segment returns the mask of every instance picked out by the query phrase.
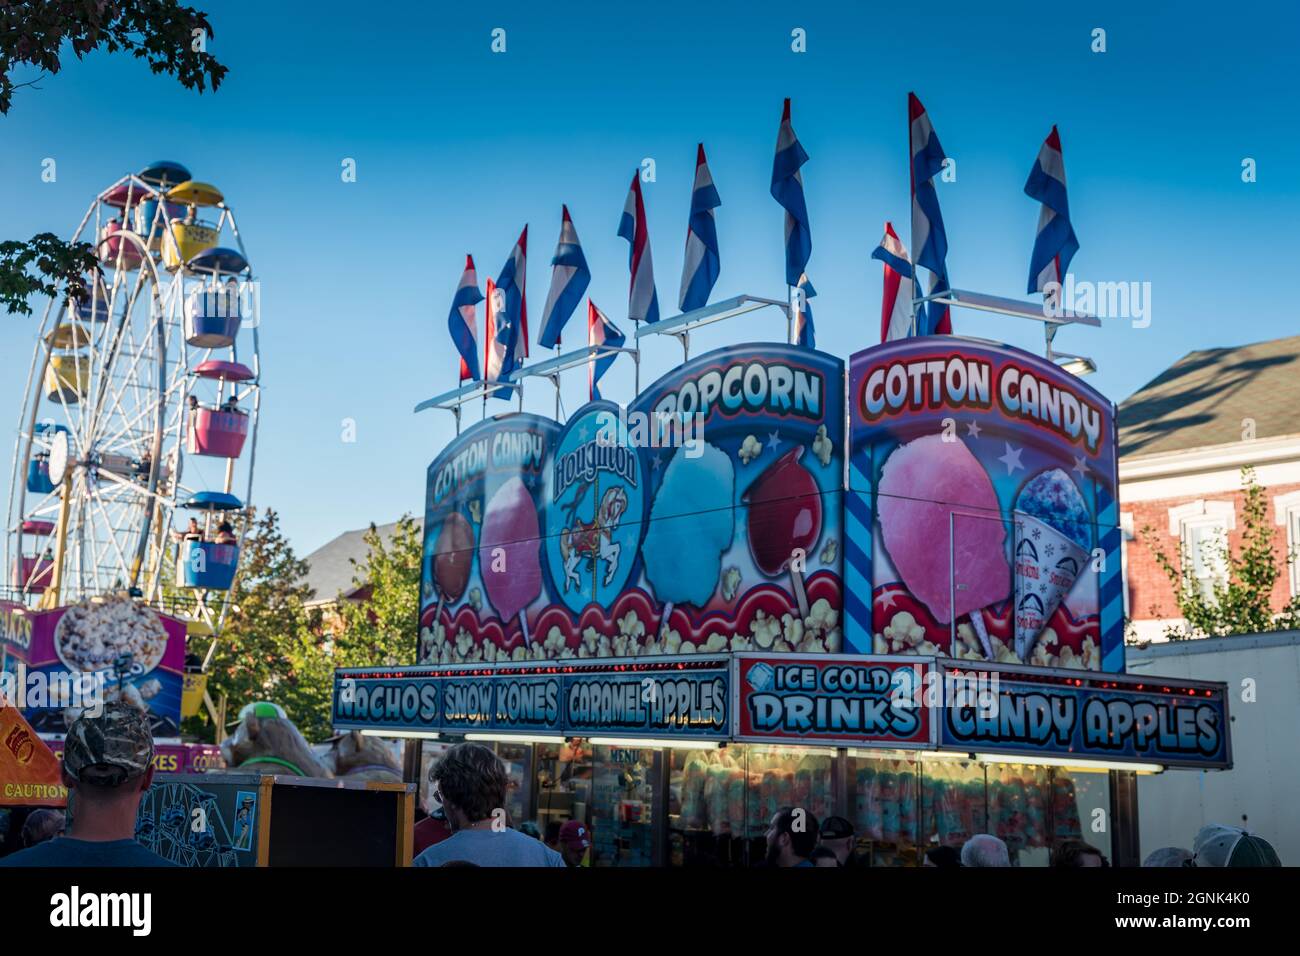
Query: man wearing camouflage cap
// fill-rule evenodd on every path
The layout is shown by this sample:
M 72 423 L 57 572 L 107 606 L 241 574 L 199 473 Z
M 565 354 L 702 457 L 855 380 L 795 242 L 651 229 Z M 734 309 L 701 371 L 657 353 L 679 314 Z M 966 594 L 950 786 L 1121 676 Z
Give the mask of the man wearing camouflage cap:
M 154 747 L 147 715 L 126 703 L 113 702 L 105 705 L 98 716 L 81 715 L 71 726 L 64 744 L 62 779 L 69 792 L 69 808 L 73 819 L 66 836 L 58 837 L 0 860 L 0 866 L 73 867 L 136 867 L 173 865 L 134 840 L 138 807 L 153 778 Z

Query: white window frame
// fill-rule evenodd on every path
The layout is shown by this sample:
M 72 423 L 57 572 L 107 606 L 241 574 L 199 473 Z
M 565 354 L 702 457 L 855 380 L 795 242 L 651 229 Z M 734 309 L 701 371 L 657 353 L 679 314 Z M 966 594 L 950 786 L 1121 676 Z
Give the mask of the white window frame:
M 1285 528 L 1285 543 L 1288 556 L 1294 552 L 1298 555 L 1297 561 L 1289 564 L 1289 594 L 1293 597 L 1300 595 L 1300 490 L 1274 496 L 1275 522 Z
M 1196 558 L 1189 541 L 1190 532 L 1207 527 L 1221 529 L 1226 541 L 1231 531 L 1235 529 L 1235 507 L 1231 501 L 1197 499 L 1199 500 L 1169 509 L 1169 534 L 1179 539 L 1181 546 L 1180 553 L 1194 562 Z M 1213 574 L 1204 579 L 1207 583 L 1215 578 Z M 1219 580 L 1223 580 L 1227 572 L 1225 567 Z

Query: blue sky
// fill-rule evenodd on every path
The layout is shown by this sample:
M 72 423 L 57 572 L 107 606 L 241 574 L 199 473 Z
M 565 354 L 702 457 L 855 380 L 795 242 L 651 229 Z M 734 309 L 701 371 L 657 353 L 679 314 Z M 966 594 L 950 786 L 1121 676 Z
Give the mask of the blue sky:
M 1125 321 L 1061 332 L 1056 347 L 1094 356 L 1101 370 L 1090 382 L 1118 402 L 1187 351 L 1295 334 L 1294 309 L 1265 301 L 1267 286 L 1295 272 L 1299 138 L 1292 120 L 1297 83 L 1287 45 L 1300 19 L 1290 5 L 1240 15 L 1211 4 L 1091 4 L 1087 13 L 1039 3 L 918 7 L 664 2 L 639 6 L 503 3 L 446 9 L 431 4 L 353 4 L 196 3 L 212 9 L 213 51 L 231 70 L 219 94 L 196 96 L 133 60 L 96 54 L 17 96 L 9 117 L 0 119 L 0 238 L 70 232 L 99 188 L 157 158 L 177 159 L 227 193 L 262 285 L 264 413 L 254 503 L 276 507 L 301 554 L 343 531 L 421 509 L 425 466 L 453 431 L 446 413 L 411 414 L 414 403 L 456 384 L 446 315 L 466 251 L 474 254 L 481 279 L 497 275 L 523 223 L 530 227 L 529 316 L 537 335 L 563 203 L 567 201 L 593 273 L 590 294 L 615 322 L 626 326 L 627 244 L 614 235 L 629 179 L 643 157 L 656 160 L 656 182 L 643 184 L 661 304 L 674 313 L 696 141 L 704 140 L 723 206 L 717 211 L 723 270 L 713 298 L 743 293 L 782 297 L 782 212 L 767 192 L 782 97 L 794 97 L 794 126 L 812 161 L 803 169 L 813 234 L 812 276 L 819 346 L 843 357 L 878 340 L 881 266 L 868 258 L 890 218 L 907 242 L 906 92 L 918 92 L 957 171 L 957 182 L 939 184 L 955 287 L 1022 295 L 1039 207 L 1020 191 L 1050 125 L 1059 123 L 1080 250 L 1072 266 L 1077 279 L 1152 282 L 1152 325 L 1138 330 Z M 0 422 L 16 422 L 36 322 L 0 317 Z M 1038 324 L 956 312 L 956 331 L 1042 351 Z M 696 334 L 691 350 L 783 336 L 784 320 L 759 313 Z M 654 338 L 643 348 L 643 381 L 680 361 L 675 340 Z M 606 378 L 608 398 L 631 398 L 631 370 L 622 358 Z M 563 384 L 567 411 L 585 400 L 586 373 L 576 369 Z M 533 383 L 525 407 L 553 411 L 550 385 Z M 58 182 L 40 182 L 42 158 L 58 159 Z M 1090 52 L 1092 28 L 1106 29 L 1107 53 Z M 1257 160 L 1258 182 L 1241 182 L 1242 158 Z M 807 30 L 807 53 L 790 51 L 793 28 Z M 356 159 L 357 183 L 341 182 L 342 159 Z M 490 52 L 494 27 L 506 29 L 506 53 Z M 356 442 L 341 441 L 343 419 L 356 419 Z M 585 335 L 576 315 L 568 339 Z

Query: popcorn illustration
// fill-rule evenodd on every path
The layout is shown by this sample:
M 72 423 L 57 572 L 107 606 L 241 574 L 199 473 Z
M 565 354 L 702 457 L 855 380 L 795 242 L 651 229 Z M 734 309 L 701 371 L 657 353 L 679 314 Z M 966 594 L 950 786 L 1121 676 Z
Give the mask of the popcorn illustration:
M 890 641 L 881 633 L 875 633 L 873 636 L 873 653 L 878 654 L 886 654 L 890 653 Z
M 681 646 L 682 640 L 679 632 L 670 628 L 665 634 L 663 644 L 664 652 L 668 654 L 676 654 Z
M 738 456 L 741 460 L 743 464 L 747 464 L 760 455 L 764 444 L 753 435 L 748 435 L 744 440 L 738 452 Z
M 512 661 L 527 661 L 527 649 L 521 644 L 515 646 L 512 651 L 511 656 Z
M 482 501 L 479 499 L 474 499 L 469 502 L 467 506 L 474 524 L 481 524 L 482 518 Z
M 696 653 L 696 644 L 686 641 L 682 641 L 677 651 L 678 654 L 691 654 Z
M 890 653 L 905 653 L 924 640 L 924 628 L 920 626 L 910 612 L 901 611 L 893 616 L 890 623 L 884 629 L 884 636 L 890 643 Z
M 738 634 L 731 637 L 730 650 L 734 652 L 747 651 L 752 649 L 752 642 L 746 637 Z
M 461 628 L 456 635 L 455 645 L 456 655 L 459 657 L 466 657 L 473 644 L 473 638 L 466 629 Z
M 800 653 L 826 653 L 826 647 L 821 639 L 813 636 L 811 636 L 795 648 Z
M 1081 657 L 1086 669 L 1100 669 L 1100 658 L 1098 646 L 1091 636 L 1086 636 L 1082 644 Z
M 471 589 L 468 594 L 468 602 L 473 609 L 477 612 L 482 610 L 483 603 L 482 592 L 480 588 L 476 587 Z
M 828 466 L 833 452 L 833 442 L 828 436 L 826 427 L 823 423 L 818 429 L 811 447 L 814 454 L 823 466 Z
M 808 627 L 821 631 L 828 630 L 838 624 L 838 613 L 826 598 L 819 598 L 812 606 L 809 611 L 809 616 L 806 623 Z
M 565 647 L 566 641 L 561 629 L 557 626 L 553 626 L 549 630 L 543 643 L 543 647 L 548 651 L 557 654 Z
M 793 646 L 798 644 L 803 640 L 804 630 L 804 625 L 802 621 L 789 614 L 782 615 L 782 634 L 785 640 Z
M 582 632 L 582 641 L 583 645 L 589 652 L 588 656 L 592 656 L 596 654 L 601 636 L 595 628 L 589 626 Z
M 614 637 L 612 641 L 612 646 L 613 656 L 620 657 L 629 656 L 628 647 L 628 637 L 624 634 L 619 634 Z
M 158 694 L 162 690 L 161 682 L 156 678 L 152 678 L 139 685 L 139 692 L 141 697 L 145 700 L 150 700 Z
M 842 648 L 842 633 L 840 628 L 836 626 L 827 631 L 824 641 L 826 652 L 831 653 L 839 653 Z
M 566 645 L 559 654 L 559 659 L 571 659 L 575 657 L 574 650 Z
M 498 658 L 498 647 L 493 643 L 489 641 L 484 642 L 483 655 L 484 662 L 495 662 Z M 501 656 L 504 656 L 503 651 Z
M 739 588 L 742 578 L 739 568 L 733 566 L 724 569 L 721 583 L 722 595 L 725 601 L 730 602 L 736 594 Z
M 714 653 L 727 650 L 729 642 L 725 635 L 718 633 L 713 633 L 703 647 L 703 653 Z
M 619 629 L 620 634 L 638 640 L 644 636 L 646 631 L 644 623 L 640 622 L 635 610 L 631 610 L 622 618 L 617 620 L 617 624 Z
M 778 639 L 773 646 L 772 650 L 775 652 L 788 653 L 792 651 L 793 649 L 789 643 L 783 639 Z
M 771 648 L 774 642 L 781 631 L 781 623 L 775 618 L 767 615 L 759 609 L 751 623 L 751 641 L 757 648 L 765 650 Z
M 828 537 L 822 550 L 819 555 L 819 559 L 823 565 L 830 565 L 835 562 L 838 550 L 837 538 Z

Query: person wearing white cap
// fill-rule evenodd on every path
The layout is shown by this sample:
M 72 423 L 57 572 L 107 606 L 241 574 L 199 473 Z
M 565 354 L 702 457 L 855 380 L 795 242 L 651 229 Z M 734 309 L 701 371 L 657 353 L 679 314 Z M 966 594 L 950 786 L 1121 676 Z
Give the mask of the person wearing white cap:
M 1193 845 L 1191 865 L 1198 867 L 1278 867 L 1282 865 L 1274 848 L 1264 839 L 1241 828 L 1220 824 L 1207 824 L 1197 834 Z

